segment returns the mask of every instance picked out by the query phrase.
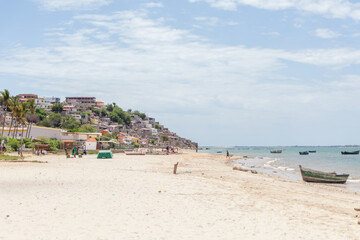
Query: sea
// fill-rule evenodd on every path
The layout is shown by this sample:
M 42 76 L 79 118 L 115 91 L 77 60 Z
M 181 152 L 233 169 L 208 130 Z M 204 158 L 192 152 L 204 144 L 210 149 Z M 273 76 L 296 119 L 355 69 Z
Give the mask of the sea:
M 237 159 L 233 157 L 234 161 L 234 164 L 241 164 L 245 167 L 270 174 L 274 174 L 285 178 L 302 181 L 299 165 L 302 165 L 303 167 L 321 171 L 330 172 L 334 171 L 339 174 L 344 173 L 350 174 L 349 178 L 346 184 L 337 186 L 360 192 L 360 155 L 342 155 L 341 151 L 351 151 L 349 152 L 360 150 L 360 146 L 299 146 L 253 147 L 238 146 L 232 147 L 213 147 L 209 146 L 200 148 L 199 152 L 214 154 L 226 155 L 226 151 L 229 151 L 230 155 L 245 157 Z M 303 152 L 305 151 L 316 151 L 316 153 L 309 153 L 309 155 L 300 155 L 299 152 Z M 275 150 L 282 150 L 282 153 L 269 153 Z

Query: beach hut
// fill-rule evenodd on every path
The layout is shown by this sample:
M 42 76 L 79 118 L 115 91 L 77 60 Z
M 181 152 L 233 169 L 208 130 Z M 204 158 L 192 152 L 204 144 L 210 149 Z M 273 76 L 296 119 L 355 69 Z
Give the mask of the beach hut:
M 61 140 L 60 148 L 65 149 L 72 149 L 75 145 L 76 147 L 76 141 L 72 140 Z
M 112 150 L 100 150 L 97 157 L 98 159 L 102 159 L 106 158 L 107 159 L 111 159 L 113 156 L 112 152 L 110 151 Z
M 85 143 L 85 149 L 88 151 L 92 151 L 97 149 L 97 140 L 95 138 L 91 138 L 91 137 L 87 139 Z

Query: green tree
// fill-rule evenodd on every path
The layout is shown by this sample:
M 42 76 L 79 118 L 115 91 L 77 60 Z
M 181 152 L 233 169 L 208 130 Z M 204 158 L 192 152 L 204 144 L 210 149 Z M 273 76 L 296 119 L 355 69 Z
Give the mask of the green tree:
M 38 117 L 35 114 L 35 99 L 28 99 L 27 102 L 28 110 L 29 112 L 27 116 L 26 116 L 28 124 L 27 130 L 27 134 L 26 137 L 30 137 L 30 133 L 32 126 L 31 124 L 35 122 L 36 121 Z
M 8 142 L 7 146 L 10 147 L 11 150 L 16 151 L 19 149 L 20 145 L 20 141 L 17 139 L 13 138 L 9 138 L 9 142 Z
M 116 122 L 120 124 L 124 124 L 124 123 L 117 113 L 115 112 L 111 112 L 109 115 L 110 120 L 114 122 Z
M 13 109 L 16 109 L 19 104 L 18 97 L 19 96 L 14 96 L 10 97 L 9 101 L 9 105 L 8 105 L 10 109 L 11 113 L 11 122 L 8 134 L 9 137 L 11 132 L 11 131 L 15 117 L 14 118 L 14 113 Z M 15 130 L 14 131 L 15 133 Z
M 137 110 L 136 109 L 133 113 L 133 114 L 138 116 L 143 120 L 145 120 L 146 116 L 146 114 L 144 113 L 142 113 Z
M 73 130 L 79 127 L 80 125 L 80 124 L 74 117 L 70 116 L 65 116 L 67 117 L 62 118 L 61 123 L 61 127 L 69 130 Z
M 168 141 L 169 141 L 169 137 L 165 135 L 162 135 L 160 138 L 163 142 Z
M 48 127 L 52 127 L 52 124 L 49 118 L 45 118 L 43 121 L 39 122 L 40 127 L 41 126 Z
M 16 108 L 11 109 L 14 113 L 15 118 L 18 123 L 19 126 L 23 129 L 23 128 L 26 124 L 26 115 L 28 112 L 28 106 L 26 102 L 21 104 L 20 104 L 15 107 Z M 20 156 L 23 157 L 22 149 L 23 139 L 23 130 L 21 135 L 20 150 Z
M 62 117 L 60 113 L 56 113 L 52 112 L 53 113 L 50 113 L 49 117 L 48 117 L 51 123 L 52 127 L 55 127 L 56 128 L 61 126 L 61 123 Z
M 57 103 L 53 104 L 53 105 L 51 109 L 52 112 L 57 113 L 61 113 L 63 110 L 63 105 L 60 103 Z
M 115 117 L 114 113 L 115 114 L 121 119 L 121 121 L 119 120 L 115 122 L 118 122 L 120 124 L 124 124 L 129 125 L 131 122 L 131 117 L 128 112 L 123 111 L 120 107 L 116 106 L 115 106 L 109 116 L 109 118 L 111 114 L 115 119 L 114 115 Z
M 3 117 L 2 131 L 1 136 L 3 136 L 4 132 L 5 123 L 7 111 L 8 105 L 9 105 L 10 95 L 9 91 L 6 88 L 5 90 L 1 92 L 1 102 L 4 108 L 3 107 L 4 112 Z
M 47 112 L 43 109 L 39 108 L 35 108 L 35 115 L 37 115 L 42 122 L 47 116 Z
M 51 152 L 52 151 L 57 151 L 60 147 L 61 142 L 59 140 L 55 139 L 51 139 L 49 142 Z
M 101 117 L 107 117 L 108 116 L 108 112 L 104 107 L 101 111 Z
M 86 124 L 84 125 L 83 125 L 78 128 L 78 132 L 94 133 L 98 132 L 96 131 L 98 130 L 94 127 L 90 125 Z
M 111 103 L 113 104 L 108 104 L 106 105 L 106 109 L 108 112 L 112 112 L 115 107 L 117 106 L 116 103 Z
M 155 139 L 151 139 L 150 142 L 151 144 L 155 144 Z

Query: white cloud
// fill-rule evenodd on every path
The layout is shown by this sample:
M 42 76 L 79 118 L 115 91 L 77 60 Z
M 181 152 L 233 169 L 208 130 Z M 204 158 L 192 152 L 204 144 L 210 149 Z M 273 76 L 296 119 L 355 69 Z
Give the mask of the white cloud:
M 233 21 L 228 21 L 222 20 L 216 17 L 208 17 L 198 16 L 200 17 L 195 17 L 194 20 L 198 23 L 194 25 L 200 28 L 200 24 L 202 26 L 212 26 L 210 27 L 219 26 L 234 26 L 238 25 L 238 23 Z
M 196 20 L 196 21 L 201 23 L 202 24 L 212 26 L 217 26 L 219 23 L 219 19 L 216 17 L 195 17 L 194 20 Z
M 277 36 L 278 36 L 281 34 L 278 32 L 263 32 L 262 35 L 269 36 L 274 36 L 272 37 Z
M 329 29 L 323 28 L 318 28 L 320 29 L 316 29 L 315 34 L 316 36 L 321 38 L 328 39 L 336 38 L 341 36 L 342 35 Z
M 146 3 L 145 2 L 144 7 L 149 8 L 163 8 L 163 4 L 160 2 L 148 2 L 150 3 Z
M 246 5 L 258 8 L 270 10 L 278 10 L 293 9 L 301 11 L 310 13 L 323 15 L 328 17 L 337 18 L 351 18 L 356 20 L 360 20 L 360 3 L 354 3 L 350 1 L 346 0 L 301 0 L 297 1 L 291 0 L 188 0 L 193 3 L 196 2 L 206 2 L 213 7 L 222 9 L 227 10 L 236 10 L 238 5 Z
M 59 92 L 65 95 L 78 95 L 82 93 L 96 96 L 107 102 L 115 101 L 125 108 L 141 109 L 162 119 L 168 119 L 182 125 L 182 119 L 186 116 L 201 114 L 199 126 L 210 129 L 210 124 L 226 124 L 235 126 L 261 126 L 265 120 L 271 123 L 282 118 L 285 124 L 290 115 L 298 122 L 304 121 L 303 110 L 305 106 L 309 115 L 334 104 L 340 108 L 342 104 L 356 107 L 351 99 L 359 95 L 357 89 L 349 89 L 345 86 L 336 87 L 327 81 L 322 81 L 312 84 L 291 75 L 282 72 L 287 66 L 288 61 L 299 64 L 310 65 L 328 70 L 360 64 L 360 51 L 355 49 L 311 49 L 295 51 L 287 51 L 279 49 L 259 48 L 248 48 L 244 46 L 227 46 L 212 44 L 188 31 L 167 26 L 162 20 L 153 20 L 148 18 L 146 11 L 123 11 L 108 15 L 81 15 L 74 17 L 73 22 L 81 22 L 84 28 L 70 32 L 65 29 L 52 29 L 51 42 L 48 46 L 35 48 L 20 46 L 0 53 L 0 74 L 25 78 L 24 84 L 29 91 L 47 90 L 49 92 Z M 252 129 L 248 127 L 244 131 Z
M 33 0 L 35 1 L 43 8 L 50 11 L 65 10 L 85 10 L 97 8 L 103 6 L 110 4 L 113 0 Z

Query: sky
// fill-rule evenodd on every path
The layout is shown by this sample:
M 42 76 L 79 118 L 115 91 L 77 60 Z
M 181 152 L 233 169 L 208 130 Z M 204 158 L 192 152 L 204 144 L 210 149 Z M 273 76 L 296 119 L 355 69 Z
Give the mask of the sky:
M 169 0 L 165 1 L 125 0 L 3 0 L 0 9 L 0 90 L 8 89 L 12 95 L 23 93 L 34 93 L 40 96 L 55 96 L 64 99 L 68 96 L 93 96 L 106 103 L 115 102 L 125 110 L 136 109 L 146 113 L 173 131 L 204 146 L 245 146 L 334 145 L 359 144 L 360 94 L 360 2 L 353 0 Z

